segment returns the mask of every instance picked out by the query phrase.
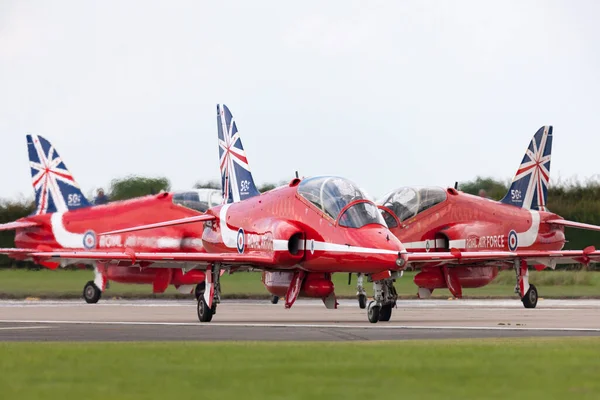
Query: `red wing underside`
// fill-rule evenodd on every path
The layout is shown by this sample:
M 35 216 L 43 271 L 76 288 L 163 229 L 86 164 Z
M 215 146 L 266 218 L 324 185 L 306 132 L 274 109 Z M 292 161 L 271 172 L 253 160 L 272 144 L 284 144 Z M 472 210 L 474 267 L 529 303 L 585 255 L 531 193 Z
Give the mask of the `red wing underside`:
M 224 253 L 200 253 L 196 252 L 190 253 L 181 252 L 173 253 L 133 252 L 135 251 L 115 252 L 85 251 L 73 251 L 39 252 L 30 252 L 28 256 L 34 259 L 43 260 L 57 260 L 61 259 L 68 260 L 94 261 L 122 265 L 129 265 L 138 264 L 144 266 L 149 266 L 155 263 L 160 263 L 162 267 L 172 264 L 172 268 L 180 268 L 182 263 L 209 265 L 216 263 L 220 263 L 226 266 L 240 266 L 244 265 L 253 266 L 260 268 L 266 268 L 274 265 L 274 260 L 272 254 L 252 253 L 246 254 Z

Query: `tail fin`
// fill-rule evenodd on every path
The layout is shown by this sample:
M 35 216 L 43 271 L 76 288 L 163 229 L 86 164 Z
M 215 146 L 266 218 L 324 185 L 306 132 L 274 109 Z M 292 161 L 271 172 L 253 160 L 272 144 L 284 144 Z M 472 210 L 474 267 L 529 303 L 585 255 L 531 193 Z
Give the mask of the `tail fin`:
M 223 201 L 225 203 L 231 203 L 240 201 L 260 194 L 255 185 L 252 175 L 236 124 L 230 111 L 225 105 L 221 104 L 217 106 L 217 114 L 220 164 Z
M 49 141 L 42 137 L 37 135 L 27 135 L 27 141 L 32 181 L 35 193 L 36 209 L 34 214 L 40 214 L 67 211 L 91 205 L 85 197 L 56 150 Z
M 536 133 L 532 139 L 516 174 L 513 180 L 508 192 L 501 202 L 532 210 L 546 211 L 547 192 L 550 174 L 551 153 L 552 145 L 552 134 L 553 130 L 552 126 L 543 126 Z

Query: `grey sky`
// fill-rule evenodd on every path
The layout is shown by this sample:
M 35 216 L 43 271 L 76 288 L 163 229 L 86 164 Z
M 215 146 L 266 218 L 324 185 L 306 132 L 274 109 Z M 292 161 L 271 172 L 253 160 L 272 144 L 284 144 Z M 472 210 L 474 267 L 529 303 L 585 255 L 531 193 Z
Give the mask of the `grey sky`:
M 300 2 L 262 1 L 217 2 L 183 1 L 4 1 L 0 3 L 0 126 L 1 150 L 0 197 L 32 196 L 24 134 L 37 133 L 51 140 L 86 193 L 130 173 L 169 177 L 174 188 L 189 188 L 195 181 L 219 178 L 215 103 L 227 103 L 235 116 L 257 183 L 291 178 L 296 169 L 303 175 L 337 174 L 351 179 L 375 196 L 402 185 L 431 184 L 447 186 L 482 175 L 505 179 L 513 176 L 531 136 L 544 124 L 555 125 L 551 177 L 587 179 L 600 171 L 598 161 L 600 113 L 600 1 L 438 1 L 304 1 Z

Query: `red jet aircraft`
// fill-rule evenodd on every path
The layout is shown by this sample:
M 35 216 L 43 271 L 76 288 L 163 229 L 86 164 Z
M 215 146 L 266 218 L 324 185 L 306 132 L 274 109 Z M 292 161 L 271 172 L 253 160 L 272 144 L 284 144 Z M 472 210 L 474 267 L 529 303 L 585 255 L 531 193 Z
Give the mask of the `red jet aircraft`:
M 179 268 L 183 265 L 200 265 L 206 272 L 206 289 L 198 301 L 197 310 L 200 321 L 207 322 L 211 320 L 220 301 L 220 271 L 225 270 L 232 272 L 253 268 L 283 276 L 288 280 L 285 296 L 285 308 L 290 308 L 300 294 L 310 297 L 321 298 L 328 308 L 337 308 L 331 273 L 364 273 L 374 284 L 374 300 L 369 305 L 367 314 L 370 322 L 389 321 L 397 298 L 394 282 L 408 264 L 439 266 L 445 264 L 468 264 L 487 262 L 504 262 L 522 265 L 521 259 L 530 264 L 571 261 L 575 259 L 600 259 L 600 253 L 594 250 L 562 252 L 554 251 L 506 251 L 502 250 L 426 252 L 408 253 L 399 240 L 389 231 L 383 218 L 376 205 L 368 199 L 357 186 L 345 179 L 337 177 L 316 177 L 302 180 L 295 178 L 286 186 L 261 194 L 256 189 L 236 125 L 228 109 L 220 104 L 217 108 L 220 160 L 225 204 L 209 209 L 205 214 L 102 233 L 100 237 L 203 222 L 202 241 L 205 252 L 144 252 L 127 249 L 123 251 L 103 251 L 96 249 L 85 251 L 21 251 L 23 256 L 34 259 L 79 261 L 88 260 L 111 265 L 145 269 L 158 265 Z M 9 253 L 14 249 L 2 249 L 0 252 Z M 269 280 L 265 279 L 267 289 L 271 289 Z
M 166 227 L 155 231 L 103 236 L 98 239 L 94 232 L 113 230 L 138 224 L 143 224 L 203 214 L 210 207 L 223 203 L 220 191 L 211 189 L 198 189 L 185 192 L 163 193 L 125 201 L 93 206 L 85 197 L 52 144 L 41 136 L 28 135 L 27 140 L 33 186 L 35 191 L 36 209 L 34 214 L 14 222 L 0 225 L 0 230 L 16 230 L 15 243 L 18 248 L 43 250 L 74 249 L 101 249 L 121 251 L 126 248 L 130 250 L 163 252 L 184 251 L 189 252 L 202 251 L 202 243 L 197 229 L 193 227 Z M 110 281 L 125 283 L 152 284 L 154 293 L 163 293 L 171 283 L 182 293 L 190 293 L 195 290 L 196 296 L 200 295 L 204 286 L 204 271 L 193 269 L 193 265 L 176 269 L 168 268 L 143 269 L 111 266 L 95 263 L 95 279 L 84 286 L 83 295 L 87 303 L 96 303 Z M 70 264 L 66 261 L 54 262 L 39 260 L 40 264 L 51 269 Z M 23 249 L 8 253 L 15 258 L 23 258 Z
M 451 188 L 445 189 L 434 187 L 403 187 L 384 196 L 378 203 L 389 229 L 404 245 L 408 252 L 428 252 L 432 253 L 454 251 L 485 252 L 494 251 L 527 252 L 531 253 L 561 250 L 565 243 L 564 226 L 600 231 L 599 226 L 567 221 L 547 210 L 546 201 L 549 178 L 553 132 L 552 126 L 544 126 L 537 131 L 529 145 L 506 196 L 499 202 L 461 192 Z M 536 287 L 528 283 L 527 261 L 515 259 L 469 263 L 458 261 L 439 265 L 415 264 L 421 271 L 414 278 L 420 299 L 430 297 L 434 289 L 448 288 L 454 297 L 462 298 L 462 288 L 475 288 L 484 286 L 492 282 L 501 269 L 514 268 L 516 275 L 515 291 L 521 298 L 525 308 L 535 308 L 539 297 Z M 536 262 L 538 268 L 555 267 L 559 259 L 541 259 Z M 359 276 L 358 295 L 361 308 L 366 306 L 366 293 Z M 577 258 L 577 262 L 589 262 L 588 257 Z M 593 248 L 588 248 L 584 253 L 589 253 Z

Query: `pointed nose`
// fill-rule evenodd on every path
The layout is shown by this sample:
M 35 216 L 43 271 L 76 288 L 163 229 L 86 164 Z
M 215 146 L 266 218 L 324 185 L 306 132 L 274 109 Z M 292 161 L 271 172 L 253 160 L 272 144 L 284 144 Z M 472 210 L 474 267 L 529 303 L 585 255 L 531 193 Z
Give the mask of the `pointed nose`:
M 387 228 L 379 226 L 373 225 L 352 230 L 355 232 L 349 232 L 352 237 L 352 246 L 363 249 L 370 267 L 383 270 L 397 270 L 406 267 L 406 251 L 400 240 L 393 235 Z

